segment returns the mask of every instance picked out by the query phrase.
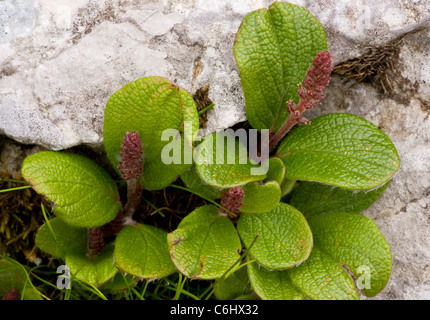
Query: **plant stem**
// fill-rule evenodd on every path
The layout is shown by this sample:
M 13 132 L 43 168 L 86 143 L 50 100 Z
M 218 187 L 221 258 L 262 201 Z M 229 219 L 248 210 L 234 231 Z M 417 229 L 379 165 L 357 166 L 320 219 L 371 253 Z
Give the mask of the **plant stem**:
M 179 273 L 179 278 L 176 287 L 176 291 L 175 295 L 172 300 L 178 300 L 181 294 L 182 289 L 185 283 L 185 278 L 183 282 L 182 279 L 182 275 L 183 274 Z
M 22 187 L 17 187 L 8 189 L 0 190 L 0 194 L 1 193 L 12 191 L 15 191 L 24 189 L 28 189 L 32 187 L 30 186 L 20 186 Z
M 142 199 L 152 208 L 161 216 L 164 218 L 165 216 L 157 207 L 148 200 L 144 198 Z
M 127 180 L 127 202 L 124 208 L 124 212 L 123 221 L 124 225 L 131 224 L 135 224 L 134 219 L 133 221 L 132 217 L 136 209 L 140 203 L 143 190 L 143 189 L 140 184 L 139 179 L 131 179 Z
M 99 227 L 88 228 L 87 252 L 87 257 L 92 258 L 103 252 L 105 245 L 104 237 L 102 229 Z
M 210 109 L 214 107 L 216 105 L 213 103 L 211 104 L 200 111 L 199 110 L 198 115 L 200 115 L 206 112 Z
M 0 182 L 10 182 L 17 183 L 28 184 L 28 182 L 23 180 L 7 179 L 0 179 Z
M 284 123 L 278 131 L 276 131 L 274 135 L 270 138 L 269 143 L 269 152 L 272 152 L 274 149 L 279 143 L 283 138 L 291 129 L 296 123 L 296 118 L 292 116 L 291 112 L 288 117 Z

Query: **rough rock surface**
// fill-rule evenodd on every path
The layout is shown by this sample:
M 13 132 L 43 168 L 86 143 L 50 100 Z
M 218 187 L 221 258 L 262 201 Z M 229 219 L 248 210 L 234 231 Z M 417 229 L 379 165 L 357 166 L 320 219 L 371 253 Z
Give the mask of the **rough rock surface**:
M 217 105 L 217 109 L 209 113 L 209 129 L 225 128 L 245 119 L 240 81 L 232 50 L 234 36 L 244 16 L 251 11 L 269 5 L 268 0 L 240 1 L 177 0 L 149 1 L 92 0 L 66 1 L 7 0 L 0 2 L 0 132 L 24 143 L 35 143 L 57 150 L 81 144 L 100 146 L 102 142 L 102 127 L 104 106 L 111 94 L 129 82 L 145 76 L 157 75 L 166 77 L 191 92 L 210 83 L 210 97 Z M 329 47 L 336 63 L 358 55 L 364 46 L 381 44 L 403 33 L 417 28 L 425 23 L 430 15 L 428 1 L 356 1 L 352 2 L 344 1 L 321 0 L 317 1 L 290 1 L 306 8 L 319 19 L 327 31 Z
M 210 129 L 225 128 L 245 119 L 243 98 L 238 71 L 232 50 L 234 36 L 244 16 L 252 10 L 268 6 L 272 1 L 260 0 L 245 1 L 173 0 L 152 1 L 90 0 L 67 1 L 63 0 L 5 0 L 0 2 L 0 133 L 23 143 L 36 144 L 52 149 L 58 150 L 81 144 L 100 147 L 102 143 L 102 128 L 104 105 L 111 94 L 127 83 L 142 77 L 154 75 L 164 76 L 192 93 L 200 87 L 210 84 L 209 98 L 218 106 L 208 113 Z M 347 112 L 362 116 L 380 127 L 394 141 L 402 160 L 401 169 L 381 198 L 364 213 L 375 221 L 392 247 L 393 271 L 387 287 L 374 299 L 430 299 L 430 63 L 430 30 L 406 35 L 387 75 L 393 89 L 383 94 L 374 83 L 358 84 L 353 80 L 344 77 L 334 76 L 323 105 L 308 115 L 310 119 L 323 113 L 334 112 Z M 336 64 L 366 53 L 366 46 L 381 46 L 398 37 L 425 27 L 430 28 L 430 3 L 426 0 L 384 0 L 374 1 L 296 0 L 291 2 L 305 7 L 320 20 L 327 32 L 329 48 Z

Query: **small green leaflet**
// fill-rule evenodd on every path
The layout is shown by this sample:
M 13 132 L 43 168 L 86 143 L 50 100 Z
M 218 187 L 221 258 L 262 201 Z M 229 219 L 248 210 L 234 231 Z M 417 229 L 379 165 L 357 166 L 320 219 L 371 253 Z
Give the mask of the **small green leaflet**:
M 281 202 L 277 207 L 272 210 L 260 214 L 243 213 L 238 222 L 237 229 L 246 247 L 250 245 L 258 233 L 258 238 L 250 249 L 250 255 L 254 258 L 262 265 L 269 269 L 281 269 L 290 268 L 299 264 L 308 258 L 313 244 L 312 234 L 307 222 L 301 213 L 293 207 Z
M 278 158 L 272 157 L 268 159 L 269 163 L 269 166 L 266 179 L 262 182 L 276 181 L 279 185 L 283 182 L 285 174 L 285 166 L 282 160 Z
M 222 276 L 240 257 L 241 245 L 239 237 L 232 222 L 226 217 L 220 214 L 218 208 L 212 205 L 206 205 L 195 210 L 183 219 L 176 230 L 168 234 L 169 251 L 173 261 L 180 272 L 189 278 L 204 279 L 216 279 Z
M 54 211 L 58 217 L 62 218 L 68 224 L 79 227 L 96 227 L 101 226 L 113 220 L 118 213 L 119 209 L 118 199 L 119 195 L 115 182 L 103 168 L 88 158 L 75 154 L 63 152 L 44 151 L 29 156 L 24 160 L 22 168 L 22 174 L 25 180 L 29 182 L 33 189 L 37 192 L 46 196 L 48 200 L 55 204 Z
M 275 181 L 270 181 L 263 184 L 257 182 L 253 182 L 249 183 L 242 187 L 244 191 L 244 195 L 243 202 L 242 206 L 240 207 L 240 211 L 246 213 L 263 213 L 271 210 L 275 208 L 279 204 L 281 196 L 281 190 L 279 184 Z
M 170 257 L 167 244 L 167 232 L 153 226 L 140 224 L 136 226 L 125 226 L 116 237 L 115 244 L 115 259 L 119 267 L 125 272 L 141 278 L 154 279 L 164 277 L 174 273 L 176 269 Z
M 209 185 L 218 188 L 229 188 L 243 185 L 249 182 L 263 180 L 266 176 L 266 172 L 258 165 L 248 158 L 246 147 L 237 139 L 231 135 L 223 133 L 215 133 L 207 137 L 198 147 L 196 163 L 197 172 L 202 180 Z

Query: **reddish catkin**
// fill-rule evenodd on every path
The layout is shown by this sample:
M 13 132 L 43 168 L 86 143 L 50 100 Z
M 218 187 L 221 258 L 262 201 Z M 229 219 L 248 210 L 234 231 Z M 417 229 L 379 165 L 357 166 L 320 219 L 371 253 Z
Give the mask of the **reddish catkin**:
M 138 179 L 142 173 L 143 169 L 142 152 L 142 143 L 140 138 L 138 132 L 132 131 L 134 132 L 126 132 L 122 143 L 121 148 L 120 155 L 121 159 L 119 162 L 118 169 L 122 175 L 123 180 Z
M 238 187 L 234 187 L 229 189 L 226 193 L 224 193 L 221 199 L 221 206 L 222 206 L 228 210 L 230 212 L 224 211 L 226 210 L 221 209 L 221 212 L 226 214 L 231 218 L 232 218 L 236 217 L 231 214 L 232 213 L 236 215 L 240 213 L 240 208 L 243 204 L 244 193 L 243 189 L 239 186 Z
M 286 120 L 279 130 L 274 133 L 269 142 L 269 149 L 271 152 L 295 124 L 310 124 L 309 120 L 302 116 L 306 111 L 313 108 L 321 103 L 320 100 L 326 97 L 322 92 L 328 85 L 331 79 L 330 75 L 333 69 L 331 64 L 332 60 L 331 54 L 327 51 L 320 51 L 314 59 L 311 66 L 307 71 L 302 83 L 298 84 L 298 92 L 300 100 L 297 106 L 292 100 L 287 101 L 288 116 Z
M 17 290 L 13 289 L 11 289 L 3 296 L 2 300 L 20 300 L 20 296 Z
M 105 246 L 104 235 L 101 229 L 97 227 L 93 228 L 88 229 L 88 253 L 90 256 L 94 256 L 103 252 L 104 246 Z
M 331 54 L 327 51 L 320 51 L 314 59 L 311 67 L 307 71 L 305 79 L 298 86 L 298 92 L 300 99 L 298 106 L 291 100 L 287 102 L 288 111 L 296 117 L 298 123 L 309 123 L 309 121 L 300 116 L 308 110 L 322 103 L 320 100 L 325 98 L 325 95 L 321 93 L 329 84 L 331 79 L 330 75 L 333 69 L 331 64 L 332 60 Z

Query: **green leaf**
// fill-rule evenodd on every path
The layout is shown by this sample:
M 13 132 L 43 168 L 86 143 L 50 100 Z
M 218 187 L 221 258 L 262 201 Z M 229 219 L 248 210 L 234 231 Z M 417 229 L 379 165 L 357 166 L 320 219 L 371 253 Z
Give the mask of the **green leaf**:
M 187 187 L 195 193 L 205 198 L 211 199 L 213 200 L 221 197 L 222 193 L 223 193 L 223 189 L 213 187 L 203 182 L 200 177 L 197 173 L 195 165 L 193 166 L 185 171 L 185 172 L 181 174 L 181 178 Z
M 283 182 L 285 174 L 285 166 L 282 160 L 281 159 L 272 157 L 273 158 L 269 158 L 269 168 L 267 174 L 267 176 L 264 182 L 274 181 L 278 182 L 279 185 Z
M 56 258 L 64 258 L 67 253 L 85 254 L 87 251 L 88 228 L 74 227 L 67 224 L 59 217 L 55 217 L 41 226 L 36 235 L 35 242 L 36 246 L 41 250 L 51 255 Z
M 155 279 L 167 276 L 175 272 L 176 269 L 170 257 L 167 244 L 167 233 L 161 229 L 148 225 L 140 224 L 136 226 L 125 226 L 118 235 L 115 242 L 115 259 L 119 267 L 125 272 L 141 278 Z
M 287 271 L 293 284 L 296 287 L 306 296 L 314 300 L 358 300 L 359 296 L 355 290 L 354 282 L 341 265 L 340 265 L 328 255 L 321 251 L 318 247 L 314 247 L 308 259 L 299 266 Z
M 243 205 L 240 207 L 240 211 L 246 213 L 263 213 L 271 210 L 275 208 L 279 204 L 281 196 L 281 191 L 280 187 L 278 183 L 274 181 L 271 181 L 264 184 L 260 184 L 256 182 L 251 182 L 242 187 L 244 191 Z
M 124 291 L 130 288 L 131 287 L 135 287 L 139 281 L 140 279 L 131 275 L 127 274 L 123 274 L 122 272 L 117 272 L 114 277 L 109 280 L 103 284 L 100 288 L 102 290 L 120 291 Z
M 337 212 L 358 213 L 369 207 L 372 203 L 378 199 L 391 182 L 388 182 L 380 187 L 369 191 L 355 191 L 343 189 L 314 182 L 300 181 L 292 193 L 290 204 L 303 213 L 306 218 L 323 213 Z
M 157 190 L 166 187 L 170 184 L 185 170 L 191 166 L 192 160 L 192 153 L 191 144 L 198 131 L 199 125 L 198 114 L 194 101 L 189 93 L 165 79 L 160 77 L 145 77 L 129 83 L 112 95 L 108 101 L 105 109 L 103 135 L 105 149 L 108 157 L 114 168 L 118 168 L 121 146 L 125 132 L 137 131 L 142 142 L 143 159 L 144 163 L 141 179 L 142 184 L 146 189 Z M 182 136 L 175 133 L 186 133 Z M 163 132 L 168 134 L 163 137 Z
M 172 259 L 179 271 L 189 278 L 206 279 L 215 279 L 220 277 L 240 258 L 239 253 L 241 250 L 241 243 L 233 224 L 227 217 L 221 215 L 217 207 L 210 205 L 206 205 L 195 210 L 183 219 L 176 230 L 168 234 L 169 249 Z
M 26 286 L 23 290 L 22 296 L 22 300 L 42 300 L 42 297 L 41 292 L 40 292 L 35 288 Z
M 281 269 L 290 268 L 306 260 L 310 253 L 313 244 L 311 231 L 307 222 L 301 213 L 294 208 L 284 203 L 279 203 L 275 209 L 264 213 L 258 214 L 245 213 L 241 215 L 237 227 L 239 233 L 246 247 L 250 245 L 258 233 L 258 237 L 250 250 L 250 254 L 262 265 L 270 269 Z
M 284 179 L 281 184 L 281 197 L 284 197 L 290 193 L 294 188 L 296 184 L 296 180 Z
M 114 248 L 112 242 L 105 247 L 103 252 L 96 256 L 91 258 L 84 254 L 75 254 L 77 253 L 66 254 L 66 263 L 75 279 L 94 285 L 101 285 L 113 277 L 118 272 L 113 254 Z
M 249 280 L 246 267 L 242 267 L 234 272 L 226 278 L 221 281 L 221 282 L 214 286 L 214 294 L 218 300 L 231 300 L 235 299 L 248 295 L 252 293 L 252 289 Z
M 18 291 L 20 299 L 25 300 L 41 300 L 41 293 L 36 289 L 33 286 L 28 280 L 28 274 L 25 266 L 21 265 L 16 261 L 14 261 L 15 263 L 5 260 L 0 260 L 0 296 L 4 296 L 9 290 L 13 289 Z
M 314 236 L 314 241 L 315 245 L 320 251 L 329 256 L 335 261 L 347 266 L 352 273 L 358 277 L 362 275 L 361 284 L 363 293 L 368 296 L 372 297 L 379 293 L 385 286 L 389 279 L 391 271 L 391 254 L 390 247 L 374 222 L 370 219 L 360 214 L 332 212 L 314 216 L 308 220 Z
M 289 269 L 285 270 L 268 270 L 256 262 L 254 262 L 247 265 L 249 277 L 253 289 L 261 299 L 266 300 L 303 300 L 305 297 L 292 283 L 289 276 Z
M 306 10 L 298 6 L 287 3 L 275 2 L 268 9 L 262 9 L 254 11 L 245 17 L 236 36 L 234 47 L 234 54 L 239 67 L 242 86 L 244 92 L 247 118 L 254 129 L 271 129 L 278 130 L 288 116 L 286 101 L 291 100 L 298 103 L 299 98 L 297 91 L 297 86 L 303 79 L 306 73 L 318 51 L 327 50 L 327 42 L 324 30 L 320 23 Z
M 34 190 L 40 194 L 44 194 L 48 200 L 55 203 L 54 212 L 68 224 L 79 227 L 94 227 L 101 226 L 109 222 L 115 218 L 119 210 L 119 206 L 117 201 L 119 198 L 118 191 L 114 181 L 104 169 L 96 163 L 85 157 L 76 154 L 60 152 L 44 151 L 29 156 L 24 160 L 22 168 L 22 174 L 25 180 L 29 182 Z
M 198 146 L 196 165 L 197 171 L 200 177 L 205 183 L 217 188 L 229 188 L 243 185 L 249 182 L 263 180 L 266 176 L 261 167 L 250 160 L 247 155 L 247 149 L 232 135 L 221 133 L 215 133 L 205 138 L 205 141 Z
M 389 138 L 377 127 L 363 118 L 351 114 L 339 113 L 325 115 L 314 119 L 310 126 L 300 126 L 284 139 L 277 151 L 277 155 L 283 160 L 286 166 L 286 178 L 296 180 L 307 180 L 319 182 L 350 190 L 368 190 L 376 188 L 390 180 L 400 167 L 400 160 L 395 147 Z
M 22 289 L 26 280 L 27 280 L 26 273 L 21 267 L 10 262 L 2 259 L 0 262 L 0 296 L 5 295 L 9 290 L 14 289 L 18 291 Z

